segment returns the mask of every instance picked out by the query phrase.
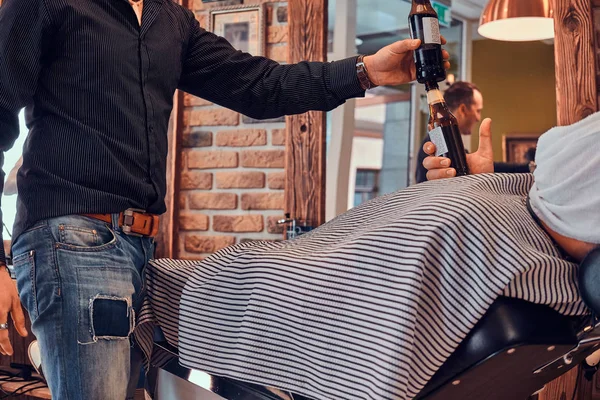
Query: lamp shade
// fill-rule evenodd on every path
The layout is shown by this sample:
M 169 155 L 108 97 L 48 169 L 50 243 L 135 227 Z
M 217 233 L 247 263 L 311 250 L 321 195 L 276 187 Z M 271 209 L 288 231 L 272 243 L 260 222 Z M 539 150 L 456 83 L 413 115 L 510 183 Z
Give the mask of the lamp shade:
M 553 10 L 551 4 L 551 0 L 490 0 L 483 12 L 480 19 L 480 25 L 478 31 L 480 35 L 491 39 L 507 41 L 530 41 L 550 39 L 554 37 L 554 31 Z

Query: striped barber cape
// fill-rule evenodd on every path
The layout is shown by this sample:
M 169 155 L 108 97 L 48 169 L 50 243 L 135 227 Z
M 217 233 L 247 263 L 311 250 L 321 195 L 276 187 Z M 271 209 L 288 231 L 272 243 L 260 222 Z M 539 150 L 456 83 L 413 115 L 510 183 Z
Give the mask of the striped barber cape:
M 142 332 L 145 323 L 159 323 L 170 343 L 178 347 L 181 365 L 217 375 L 274 387 L 316 399 L 411 399 L 421 390 L 498 297 L 504 295 L 546 305 L 566 315 L 586 314 L 576 286 L 577 265 L 564 260 L 552 241 L 531 216 L 525 202 L 534 177 L 529 174 L 485 174 L 424 183 L 372 200 L 343 214 L 315 230 L 290 241 L 241 243 L 224 249 L 201 262 L 162 259 L 153 261 L 147 273 L 148 299 L 138 322 Z

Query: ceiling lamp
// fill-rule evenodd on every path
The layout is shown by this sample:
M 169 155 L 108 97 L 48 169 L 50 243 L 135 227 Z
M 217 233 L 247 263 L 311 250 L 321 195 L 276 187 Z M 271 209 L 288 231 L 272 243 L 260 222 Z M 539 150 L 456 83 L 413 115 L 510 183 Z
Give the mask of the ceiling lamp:
M 483 12 L 480 19 L 479 34 L 490 39 L 506 41 L 529 41 L 544 40 L 554 38 L 554 30 L 553 11 L 551 5 L 551 0 L 490 0 Z

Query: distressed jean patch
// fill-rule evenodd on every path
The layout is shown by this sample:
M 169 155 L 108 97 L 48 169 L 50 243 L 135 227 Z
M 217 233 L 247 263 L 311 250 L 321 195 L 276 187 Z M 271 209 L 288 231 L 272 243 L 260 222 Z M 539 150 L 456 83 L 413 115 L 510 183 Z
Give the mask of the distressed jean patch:
M 129 337 L 135 328 L 135 313 L 131 303 L 131 299 L 114 296 L 108 296 L 99 294 L 90 299 L 89 304 L 92 337 L 94 342 L 100 339 L 125 339 Z
M 132 309 L 135 290 L 132 281 L 132 272 L 125 268 L 109 266 L 100 266 L 96 267 L 79 267 L 75 269 L 77 281 L 78 323 L 78 344 L 83 345 L 97 343 L 99 338 L 106 336 L 113 338 L 123 338 L 127 337 L 135 320 Z M 110 327 L 112 323 L 119 328 Z

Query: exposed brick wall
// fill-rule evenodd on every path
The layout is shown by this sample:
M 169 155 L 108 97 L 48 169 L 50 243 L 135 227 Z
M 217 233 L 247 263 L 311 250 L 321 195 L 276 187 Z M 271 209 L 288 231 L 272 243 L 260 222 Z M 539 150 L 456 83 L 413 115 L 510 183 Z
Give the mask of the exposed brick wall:
M 215 251 L 246 239 L 281 239 L 281 227 L 276 224 L 277 219 L 283 218 L 284 196 L 285 135 L 285 119 L 258 121 L 192 96 L 186 94 L 184 99 L 183 168 L 181 172 L 179 258 L 200 259 Z M 266 56 L 283 63 L 287 60 L 288 46 L 287 2 L 283 1 L 247 0 L 243 4 L 266 4 Z M 199 0 L 193 0 L 191 6 L 202 27 L 208 28 L 208 8 L 227 5 L 226 2 L 204 4 Z

